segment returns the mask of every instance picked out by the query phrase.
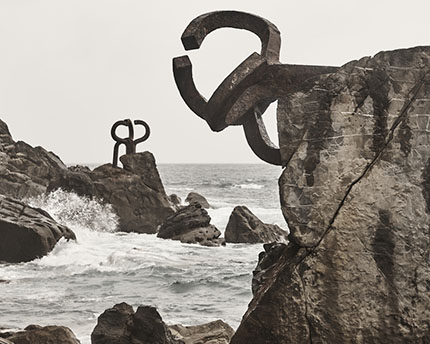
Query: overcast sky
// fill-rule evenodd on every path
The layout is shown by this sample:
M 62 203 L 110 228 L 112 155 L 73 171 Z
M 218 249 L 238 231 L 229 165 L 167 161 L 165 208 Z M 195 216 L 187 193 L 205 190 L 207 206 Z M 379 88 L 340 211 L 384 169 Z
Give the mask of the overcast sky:
M 230 9 L 245 11 L 265 17 L 278 27 L 282 36 L 281 62 L 286 63 L 329 65 L 339 66 L 349 61 L 384 50 L 430 44 L 429 0 L 390 1 L 380 0 L 297 0 L 291 1 L 219 0 L 215 1 L 73 0 L 0 0 L 0 118 L 7 122 L 15 140 L 23 140 L 34 146 L 39 145 L 55 152 L 66 162 L 110 162 L 114 143 L 110 136 L 110 129 L 115 120 L 127 118 L 146 120 L 153 130 L 148 141 L 138 146 L 138 151 L 151 150 L 159 163 L 259 162 L 247 145 L 241 128 L 228 128 L 220 133 L 212 133 L 207 124 L 188 109 L 177 91 L 172 74 L 172 57 L 188 54 L 193 62 L 195 79 L 198 89 L 208 98 L 223 79 L 242 61 L 254 51 L 260 52 L 260 40 L 250 32 L 230 29 L 217 30 L 208 36 L 200 49 L 186 53 L 181 44 L 180 37 L 187 24 L 198 15 L 215 10 Z M 273 140 L 277 143 L 275 110 L 273 106 L 264 116 Z

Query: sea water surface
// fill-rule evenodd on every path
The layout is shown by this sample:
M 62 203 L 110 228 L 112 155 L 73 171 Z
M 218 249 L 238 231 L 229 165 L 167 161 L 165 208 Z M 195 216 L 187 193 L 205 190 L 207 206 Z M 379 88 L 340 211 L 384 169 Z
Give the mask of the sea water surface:
M 100 314 L 117 303 L 126 302 L 135 307 L 142 305 L 155 305 L 167 324 L 180 323 L 187 325 L 195 325 L 221 318 L 236 329 L 252 297 L 251 288 L 252 271 L 255 267 L 262 245 L 230 244 L 224 247 L 206 247 L 184 244 L 176 241 L 159 239 L 154 235 L 116 232 L 117 219 L 111 208 L 70 193 L 57 191 L 47 196 L 30 200 L 31 204 L 45 209 L 58 221 L 70 227 L 78 237 L 76 242 L 61 240 L 49 255 L 31 262 L 18 264 L 0 264 L 0 328 L 23 328 L 30 324 L 51 325 L 63 325 L 71 328 L 83 344 L 90 344 L 90 335 Z M 264 222 L 287 227 L 280 210 L 277 181 L 281 172 L 280 168 L 262 164 L 213 164 L 198 165 L 160 164 L 158 168 L 167 193 L 175 193 L 184 200 L 188 192 L 195 191 L 205 196 L 214 208 L 208 210 L 214 224 L 223 232 L 233 209 L 236 205 L 246 205 Z

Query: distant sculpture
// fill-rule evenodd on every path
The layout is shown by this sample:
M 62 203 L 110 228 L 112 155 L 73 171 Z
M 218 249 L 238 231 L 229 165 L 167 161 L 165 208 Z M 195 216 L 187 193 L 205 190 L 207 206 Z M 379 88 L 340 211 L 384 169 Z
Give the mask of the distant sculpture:
M 194 19 L 185 30 L 181 38 L 183 45 L 186 50 L 198 49 L 207 35 L 217 29 L 227 27 L 241 29 L 245 29 L 254 33 L 260 38 L 262 45 L 261 54 L 254 52 L 237 67 L 219 86 L 208 101 L 197 90 L 193 80 L 191 62 L 188 56 L 177 57 L 173 59 L 173 70 L 176 83 L 182 97 L 190 109 L 207 122 L 213 131 L 220 131 L 231 125 L 242 125 L 249 145 L 256 155 L 266 162 L 277 165 L 283 165 L 279 148 L 272 143 L 266 131 L 264 123 L 261 117 L 271 103 L 300 87 L 307 80 L 318 75 L 329 73 L 336 71 L 338 67 L 294 65 L 279 64 L 279 56 L 281 40 L 279 31 L 275 25 L 263 18 L 251 14 L 234 11 L 218 11 L 202 15 Z
M 118 157 L 118 153 L 120 145 L 124 144 L 126 148 L 126 154 L 136 153 L 136 145 L 147 140 L 150 135 L 150 129 L 149 125 L 145 122 L 141 120 L 134 120 L 134 125 L 141 125 L 145 127 L 145 134 L 141 138 L 134 140 L 134 132 L 133 123 L 130 119 L 120 120 L 114 123 L 111 129 L 111 136 L 116 142 L 114 146 L 113 156 L 113 160 L 112 165 L 117 168 Z M 121 125 L 128 127 L 129 131 L 129 136 L 125 138 L 121 138 L 116 135 L 116 129 Z

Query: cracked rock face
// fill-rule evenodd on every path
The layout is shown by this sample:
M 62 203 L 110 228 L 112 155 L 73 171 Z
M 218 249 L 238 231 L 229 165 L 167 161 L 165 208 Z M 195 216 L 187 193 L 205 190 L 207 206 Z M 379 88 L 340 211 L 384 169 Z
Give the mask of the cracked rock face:
M 278 101 L 278 127 L 282 158 L 286 167 L 279 181 L 282 210 L 291 231 L 291 242 L 272 270 L 271 275 L 255 295 L 231 343 L 316 343 L 430 343 L 430 46 L 381 53 L 346 64 L 335 73 L 321 76 L 308 86 Z

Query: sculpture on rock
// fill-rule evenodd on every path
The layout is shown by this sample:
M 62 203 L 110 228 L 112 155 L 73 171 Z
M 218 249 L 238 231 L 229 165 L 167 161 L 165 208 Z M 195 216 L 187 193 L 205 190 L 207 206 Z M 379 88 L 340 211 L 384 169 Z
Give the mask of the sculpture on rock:
M 149 125 L 145 122 L 141 120 L 134 120 L 134 125 L 140 125 L 144 126 L 145 130 L 145 134 L 141 138 L 134 140 L 134 132 L 133 123 L 130 119 L 120 120 L 114 123 L 111 129 L 111 136 L 116 142 L 114 146 L 113 159 L 112 165 L 117 168 L 118 158 L 118 154 L 120 145 L 124 144 L 126 148 L 126 154 L 136 153 L 136 145 L 147 140 L 150 135 L 150 129 Z M 129 132 L 129 136 L 125 138 L 121 138 L 116 135 L 117 128 L 122 125 L 128 127 Z
M 192 81 L 191 62 L 187 56 L 174 59 L 173 65 L 176 82 L 181 94 L 188 106 L 208 123 L 212 130 L 219 131 L 230 125 L 243 125 L 248 142 L 255 153 L 265 161 L 284 166 L 279 182 L 281 207 L 290 230 L 289 243 L 267 270 L 230 344 L 263 343 L 430 343 L 430 46 L 425 46 L 384 52 L 347 63 L 340 68 L 284 65 L 278 63 L 279 32 L 274 25 L 264 19 L 248 14 L 228 11 L 205 14 L 193 20 L 181 37 L 186 50 L 198 48 L 207 34 L 220 27 L 242 28 L 256 33 L 262 40 L 262 54 L 254 53 L 224 80 L 209 101 L 200 96 Z M 277 118 L 280 149 L 269 142 L 260 118 L 269 103 L 278 99 Z
M 228 27 L 232 28 L 245 29 L 254 33 L 260 38 L 262 45 L 261 54 L 254 52 L 246 59 L 221 83 L 208 101 L 197 90 L 193 80 L 192 71 L 192 64 L 188 56 L 182 56 L 173 59 L 173 70 L 176 83 L 182 97 L 191 110 L 207 122 L 213 131 L 220 131 L 231 125 L 242 125 L 249 145 L 256 155 L 261 159 L 271 164 L 283 165 L 279 148 L 272 143 L 266 131 L 262 116 L 270 104 L 300 86 L 312 77 L 322 74 L 336 71 L 337 67 L 293 65 L 280 64 L 279 57 L 281 40 L 279 31 L 274 24 L 260 17 L 246 13 L 234 11 L 218 11 L 199 16 L 190 23 L 182 35 L 181 40 L 186 50 L 198 49 L 207 35 L 216 29 Z

